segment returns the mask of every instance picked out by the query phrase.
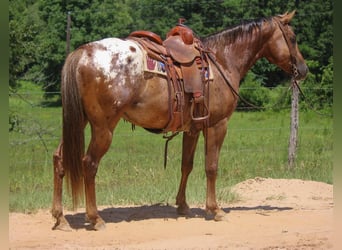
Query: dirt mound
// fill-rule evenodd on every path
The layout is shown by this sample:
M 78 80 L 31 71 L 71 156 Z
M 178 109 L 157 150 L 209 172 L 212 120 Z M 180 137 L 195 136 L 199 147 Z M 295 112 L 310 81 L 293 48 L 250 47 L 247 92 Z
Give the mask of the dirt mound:
M 232 204 L 223 204 L 222 208 L 228 213 L 228 221 L 216 222 L 210 219 L 204 212 L 204 207 L 191 209 L 194 216 L 190 218 L 179 217 L 174 206 L 159 204 L 148 206 L 116 207 L 100 207 L 100 214 L 107 222 L 105 231 L 96 232 L 87 230 L 87 226 L 84 222 L 84 211 L 71 212 L 65 211 L 66 217 L 74 230 L 70 232 L 56 231 L 50 230 L 55 222 L 47 210 L 32 214 L 9 213 L 9 237 L 11 249 L 328 249 L 333 247 L 333 185 L 312 181 L 256 178 L 242 182 L 232 188 L 237 194 L 240 200 Z

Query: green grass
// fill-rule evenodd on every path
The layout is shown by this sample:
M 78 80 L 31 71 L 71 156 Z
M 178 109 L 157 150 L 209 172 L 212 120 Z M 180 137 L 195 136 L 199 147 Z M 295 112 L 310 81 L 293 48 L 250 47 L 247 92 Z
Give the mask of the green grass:
M 332 151 L 333 139 L 332 118 L 320 116 L 311 111 L 300 112 L 299 135 L 299 144 L 295 169 L 287 169 L 287 152 L 290 122 L 290 110 L 284 110 L 277 112 L 238 112 L 234 113 L 229 124 L 227 137 L 221 151 L 217 187 L 217 194 L 218 202 L 223 203 L 236 199 L 234 194 L 230 192 L 230 187 L 235 184 L 246 179 L 258 176 L 276 178 L 298 178 L 332 183 Z M 167 169 L 163 168 L 164 141 L 161 135 L 154 135 L 138 127 L 132 132 L 130 123 L 120 122 L 115 132 L 112 145 L 101 161 L 96 180 L 97 201 L 98 205 L 116 205 L 165 203 L 174 204 L 180 178 L 181 140 L 181 135 L 177 136 L 169 144 Z M 10 155 L 10 164 L 9 168 L 10 178 L 10 194 L 9 207 L 10 211 L 32 212 L 40 208 L 51 208 L 53 185 L 53 174 L 52 155 L 58 144 L 61 133 L 61 107 L 47 106 L 42 96 L 42 92 L 34 84 L 25 83 L 17 94 L 11 95 L 9 99 L 9 114 L 12 125 L 9 133 Z M 205 179 L 203 138 L 201 138 L 196 151 L 194 171 L 190 175 L 187 192 L 187 197 L 190 204 L 205 204 L 206 183 Z M 64 204 L 67 208 L 71 208 L 71 200 L 66 191 L 63 197 Z M 89 128 L 87 128 L 86 139 L 89 140 Z

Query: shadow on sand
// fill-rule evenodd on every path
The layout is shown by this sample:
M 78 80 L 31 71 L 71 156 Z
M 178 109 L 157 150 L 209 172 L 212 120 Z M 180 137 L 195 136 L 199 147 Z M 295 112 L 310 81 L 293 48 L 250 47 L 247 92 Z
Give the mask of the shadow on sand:
M 145 220 L 154 219 L 162 219 L 166 220 L 171 219 L 176 219 L 182 217 L 186 217 L 187 219 L 196 218 L 202 218 L 206 220 L 213 220 L 215 216 L 211 214 L 207 214 L 205 210 L 200 208 L 190 208 L 190 214 L 186 216 L 179 215 L 176 210 L 177 207 L 166 204 L 155 204 L 153 205 L 149 205 L 126 207 L 116 207 L 106 208 L 102 210 L 99 210 L 99 215 L 103 218 L 106 223 L 117 223 L 125 221 L 126 222 Z M 259 206 L 249 207 L 243 206 L 238 207 L 232 207 L 222 208 L 227 214 L 231 211 L 276 211 L 282 211 L 294 209 L 290 207 Z M 85 222 L 85 212 L 69 215 L 64 215 L 70 224 L 73 229 L 80 229 L 82 228 L 91 229 L 90 225 Z

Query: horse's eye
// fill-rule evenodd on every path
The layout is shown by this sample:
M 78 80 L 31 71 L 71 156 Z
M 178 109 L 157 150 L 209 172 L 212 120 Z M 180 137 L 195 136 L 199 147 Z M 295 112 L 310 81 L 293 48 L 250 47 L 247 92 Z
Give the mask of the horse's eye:
M 294 36 L 293 35 L 290 39 L 290 40 L 292 44 L 296 44 L 296 37 Z

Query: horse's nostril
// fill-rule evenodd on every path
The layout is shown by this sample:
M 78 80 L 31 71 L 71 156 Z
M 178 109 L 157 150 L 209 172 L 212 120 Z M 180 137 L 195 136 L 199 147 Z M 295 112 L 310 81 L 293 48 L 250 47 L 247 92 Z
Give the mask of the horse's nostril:
M 303 64 L 299 64 L 297 67 L 298 75 L 296 78 L 299 80 L 301 80 L 305 79 L 309 71 L 309 70 L 306 64 L 304 62 Z

